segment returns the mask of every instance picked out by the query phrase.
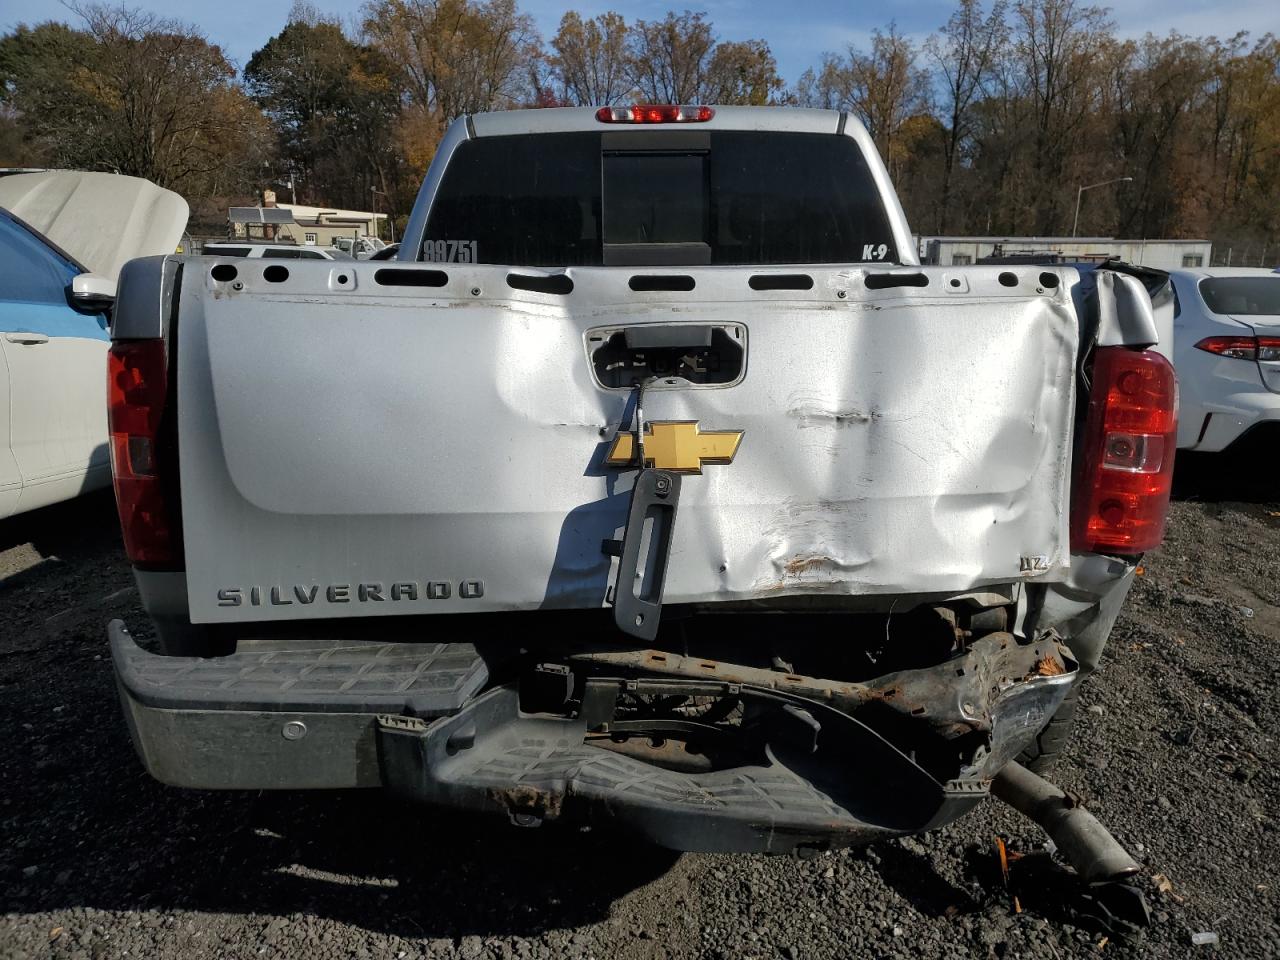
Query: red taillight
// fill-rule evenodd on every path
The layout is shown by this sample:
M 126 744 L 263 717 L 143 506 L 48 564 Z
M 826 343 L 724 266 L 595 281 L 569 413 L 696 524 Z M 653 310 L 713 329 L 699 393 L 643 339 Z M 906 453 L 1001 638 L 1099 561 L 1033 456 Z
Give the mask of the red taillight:
M 1221 356 L 1240 359 L 1272 361 L 1280 360 L 1280 337 L 1217 336 L 1203 339 L 1195 344 L 1196 348 Z
M 1203 339 L 1196 344 L 1196 348 L 1221 356 L 1243 359 L 1257 360 L 1257 344 L 1255 338 L 1251 337 L 1221 336 Z
M 167 360 L 165 342 L 159 339 L 115 342 L 110 350 L 108 366 L 108 400 L 111 459 L 115 492 L 126 552 L 133 564 L 154 569 L 172 567 L 180 561 L 177 535 L 162 487 L 159 450 L 161 421 L 167 396 Z
M 1161 354 L 1118 347 L 1097 348 L 1093 364 L 1091 393 L 1073 491 L 1072 548 L 1079 552 L 1140 553 L 1158 545 L 1162 541 L 1171 488 L 1176 439 L 1177 387 L 1173 366 Z
M 626 107 L 600 107 L 596 113 L 597 121 L 608 123 L 655 124 L 664 123 L 703 122 L 711 120 L 714 116 L 714 109 L 707 106 L 690 106 L 638 104 Z

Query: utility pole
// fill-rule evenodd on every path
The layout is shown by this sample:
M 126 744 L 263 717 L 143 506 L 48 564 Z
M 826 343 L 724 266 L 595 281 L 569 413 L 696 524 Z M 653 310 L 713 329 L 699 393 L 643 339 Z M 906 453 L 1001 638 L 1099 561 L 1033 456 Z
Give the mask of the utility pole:
M 373 194 L 373 211 L 375 214 L 374 224 L 377 231 L 377 223 L 376 219 L 377 207 L 377 197 L 380 193 L 384 197 L 388 196 L 385 192 L 380 190 L 375 186 L 371 186 L 371 190 Z M 395 243 L 396 239 L 394 219 L 391 216 L 391 212 L 389 207 L 387 217 L 390 234 L 390 242 Z
M 1081 200 L 1083 192 L 1099 187 L 1115 183 L 1132 181 L 1134 178 L 1130 176 L 1124 176 L 1110 180 L 1088 185 L 1078 186 L 1077 201 L 1075 208 L 1075 214 L 1071 236 L 1075 238 L 1077 234 Z

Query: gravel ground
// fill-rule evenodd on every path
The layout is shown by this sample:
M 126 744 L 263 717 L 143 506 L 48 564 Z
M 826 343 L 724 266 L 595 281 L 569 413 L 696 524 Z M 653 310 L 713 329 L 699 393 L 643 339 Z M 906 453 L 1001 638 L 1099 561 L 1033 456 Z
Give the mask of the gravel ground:
M 0 855 L 0 957 L 788 957 L 1280 957 L 1280 793 L 1276 641 L 1280 639 L 1280 497 L 1222 491 L 1217 467 L 1206 467 L 1175 502 L 1167 545 L 1148 557 L 1097 678 L 1084 689 L 1077 738 L 1054 778 L 1082 798 L 1141 862 L 1155 923 L 1136 948 L 1074 922 L 1041 833 L 993 801 L 966 819 L 930 835 L 804 861 L 753 856 L 676 855 L 609 834 L 508 828 L 501 823 L 411 808 L 379 794 L 202 794 L 163 787 L 147 778 L 133 754 L 116 700 L 102 626 L 113 615 L 139 625 L 143 616 L 120 550 L 110 498 L 99 495 L 0 525 L 0 822 L 4 837 Z M 1013 865 L 1022 911 L 1015 914 L 993 858 L 996 835 L 1027 856 Z M 1191 946 L 1199 931 L 1215 931 L 1219 946 Z

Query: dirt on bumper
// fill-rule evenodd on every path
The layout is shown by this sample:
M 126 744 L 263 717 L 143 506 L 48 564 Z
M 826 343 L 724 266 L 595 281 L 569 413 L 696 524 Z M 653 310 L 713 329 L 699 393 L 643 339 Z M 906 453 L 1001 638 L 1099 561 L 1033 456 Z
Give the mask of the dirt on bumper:
M 892 673 L 866 683 L 840 683 L 683 658 L 668 653 L 661 671 L 649 651 L 632 664 L 593 659 L 576 708 L 559 713 L 528 709 L 518 680 L 481 690 L 487 674 L 471 646 L 439 644 L 393 669 L 412 672 L 420 695 L 403 695 L 396 675 L 353 697 L 353 682 L 372 683 L 371 664 L 387 663 L 386 645 L 371 644 L 366 654 L 344 647 L 341 661 L 351 678 L 336 675 L 330 654 L 327 681 L 302 693 L 286 674 L 307 660 L 293 652 L 254 655 L 252 673 L 225 658 L 167 658 L 145 652 L 116 621 L 110 629 L 118 684 L 137 750 L 152 775 L 172 785 L 209 788 L 295 788 L 379 786 L 427 804 L 503 814 L 517 825 L 617 820 L 663 846 L 690 851 L 810 852 L 921 832 L 954 820 L 985 798 L 991 778 L 1035 736 L 1065 697 L 1077 669 L 1067 649 L 1051 639 L 1021 645 L 1010 633 L 989 634 L 938 666 Z M 632 735 L 613 711 L 627 697 L 646 697 L 733 701 L 752 723 L 718 732 L 717 738 L 750 740 L 731 760 L 685 770 L 661 762 L 660 735 L 636 732 L 644 750 L 620 753 L 616 743 Z M 685 726 L 714 732 L 710 723 L 696 721 Z M 264 670 L 271 682 L 252 682 Z
M 392 716 L 379 719 L 383 781 L 399 794 L 429 803 L 503 813 L 517 825 L 529 827 L 560 819 L 583 823 L 602 817 L 625 822 L 656 843 L 685 851 L 804 853 L 921 832 L 955 820 L 986 797 L 991 778 L 1035 737 L 1063 700 L 1078 669 L 1066 648 L 1053 641 L 1019 645 L 1010 634 L 993 634 L 974 643 L 965 654 L 932 668 L 895 673 L 868 684 L 835 684 L 824 699 L 814 678 L 772 679 L 749 669 L 723 665 L 725 676 L 709 679 L 711 661 L 696 661 L 700 679 L 682 676 L 696 662 L 654 650 L 628 655 L 638 664 L 660 656 L 664 674 L 593 677 L 587 683 L 582 709 L 571 716 L 523 712 L 517 684 L 492 689 L 451 717 L 430 724 Z M 613 721 L 609 706 L 621 696 L 735 698 L 757 719 L 762 741 L 744 763 L 689 770 L 649 762 L 647 750 L 623 754 L 596 744 L 627 726 Z M 805 686 L 803 694 L 779 686 Z

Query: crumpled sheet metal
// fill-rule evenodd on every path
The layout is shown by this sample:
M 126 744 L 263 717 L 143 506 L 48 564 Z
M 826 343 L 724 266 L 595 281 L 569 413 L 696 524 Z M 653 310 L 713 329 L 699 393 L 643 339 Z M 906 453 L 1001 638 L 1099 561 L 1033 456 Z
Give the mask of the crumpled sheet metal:
M 574 296 L 562 298 L 504 289 L 500 300 L 470 295 L 503 284 L 495 268 L 452 269 L 448 288 L 427 297 L 417 288 L 377 288 L 356 264 L 356 295 L 330 292 L 327 267 L 292 264 L 289 286 L 266 284 L 247 270 L 242 291 L 215 285 L 193 269 L 183 275 L 180 391 L 182 479 L 191 611 L 195 622 L 602 606 L 614 574 L 600 542 L 621 534 L 633 473 L 604 468 L 602 457 L 627 408 L 628 393 L 600 389 L 591 375 L 587 331 L 602 325 L 654 322 L 741 323 L 747 326 L 747 375 L 731 388 L 656 385 L 645 393 L 646 420 L 698 420 L 704 429 L 746 431 L 736 459 L 684 482 L 667 580 L 666 602 L 766 601 L 791 596 L 954 595 L 989 585 L 1062 579 L 1068 568 L 1067 502 L 1078 323 L 1064 288 L 1031 294 L 1038 268 L 1014 291 L 996 284 L 997 269 L 966 271 L 964 293 L 944 296 L 947 271 L 922 267 L 931 287 L 866 291 L 856 270 L 816 276 L 814 290 L 750 297 L 744 270 L 709 270 L 692 293 L 638 296 L 626 290 L 626 271 L 576 270 Z M 322 584 L 314 604 L 219 606 L 218 588 L 281 585 Z M 397 582 L 418 581 L 418 600 L 328 603 L 323 585 Z M 421 598 L 429 580 L 455 584 L 449 597 Z M 462 598 L 457 583 L 482 580 L 484 595 Z
M 1151 299 L 1142 283 L 1136 277 L 1101 269 L 1096 275 L 1098 322 L 1097 341 L 1099 346 L 1123 346 L 1144 347 L 1162 342 Z

